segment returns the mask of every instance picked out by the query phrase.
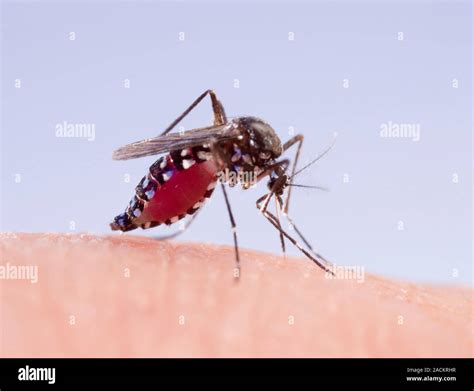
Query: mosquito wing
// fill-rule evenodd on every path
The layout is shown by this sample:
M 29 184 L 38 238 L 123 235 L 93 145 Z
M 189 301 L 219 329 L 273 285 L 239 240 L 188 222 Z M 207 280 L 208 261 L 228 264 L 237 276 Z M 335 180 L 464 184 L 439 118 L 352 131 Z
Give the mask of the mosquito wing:
M 195 129 L 179 133 L 173 133 L 132 143 L 124 146 L 113 152 L 113 159 L 118 160 L 125 160 L 138 158 L 186 148 L 210 143 L 212 140 L 221 141 L 234 139 L 239 136 L 238 130 L 230 128 L 228 124 L 222 125 Z

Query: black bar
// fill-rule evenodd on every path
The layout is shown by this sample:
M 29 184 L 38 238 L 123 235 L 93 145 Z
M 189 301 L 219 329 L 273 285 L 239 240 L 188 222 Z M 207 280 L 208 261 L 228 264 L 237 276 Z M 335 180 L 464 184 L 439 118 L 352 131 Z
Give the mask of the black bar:
M 76 385 L 154 385 L 201 384 L 269 384 L 290 385 L 307 384 L 332 386 L 337 385 L 397 385 L 404 388 L 429 389 L 474 389 L 473 359 L 25 359 L 0 359 L 0 390 L 37 387 L 46 388 Z M 48 380 L 19 380 L 20 368 L 25 377 L 27 365 L 30 372 L 32 368 L 55 368 L 55 384 L 48 384 Z M 406 377 L 419 377 L 427 380 L 408 381 Z M 427 378 L 442 377 L 441 381 Z

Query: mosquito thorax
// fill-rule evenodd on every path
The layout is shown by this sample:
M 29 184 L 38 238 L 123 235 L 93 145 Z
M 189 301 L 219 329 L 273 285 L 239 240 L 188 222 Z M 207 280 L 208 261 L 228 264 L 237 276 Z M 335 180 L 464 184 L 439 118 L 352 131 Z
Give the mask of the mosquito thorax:
M 231 170 L 240 173 L 247 173 L 251 172 L 257 175 L 262 172 L 282 154 L 282 145 L 279 138 L 271 126 L 259 118 L 251 117 L 240 117 L 232 120 L 232 128 L 238 130 L 240 134 L 236 140 L 233 140 L 228 151 L 231 161 Z M 243 183 L 243 188 L 248 188 L 250 183 Z
M 269 124 L 258 118 L 254 117 L 241 117 L 234 120 L 235 123 L 242 132 L 242 134 L 247 135 L 247 141 L 248 152 L 253 156 L 263 161 L 277 159 L 282 153 L 282 145 L 280 139 L 274 130 Z

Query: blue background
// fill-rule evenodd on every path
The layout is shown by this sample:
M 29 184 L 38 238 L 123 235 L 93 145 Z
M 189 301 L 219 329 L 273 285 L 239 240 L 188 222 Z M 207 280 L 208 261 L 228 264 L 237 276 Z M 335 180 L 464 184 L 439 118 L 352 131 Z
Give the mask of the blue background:
M 2 2 L 2 50 L 1 229 L 5 231 L 109 233 L 108 222 L 125 208 L 137 184 L 155 158 L 118 162 L 111 159 L 112 151 L 122 145 L 158 134 L 204 90 L 214 88 L 230 116 L 256 115 L 271 123 L 283 140 L 289 139 L 289 127 L 306 136 L 302 163 L 313 158 L 331 142 L 335 130 L 339 135 L 336 145 L 326 157 L 298 178 L 299 183 L 330 187 L 330 193 L 295 188 L 290 213 L 314 246 L 337 265 L 362 265 L 370 272 L 418 281 L 471 284 L 472 278 L 472 8 L 471 2 L 403 2 L 399 3 L 351 2 L 181 2 L 13 2 Z M 241 246 L 278 253 L 280 249 L 277 233 L 255 209 L 255 200 L 267 190 L 263 183 L 254 190 L 230 190 Z M 195 223 L 179 240 L 232 244 L 232 235 L 221 191 L 216 192 Z M 420 124 L 421 141 L 380 137 L 380 126 L 388 121 Z M 63 122 L 95 124 L 95 140 L 56 137 L 55 125 Z M 213 120 L 208 100 L 182 123 L 187 128 L 205 126 Z M 170 232 L 162 227 L 153 230 L 132 232 L 143 236 Z M 398 221 L 404 221 L 404 231 L 398 230 Z M 179 41 L 179 32 L 185 32 L 185 41 Z M 294 32 L 295 41 L 288 41 L 289 32 Z M 15 88 L 15 79 L 21 79 L 21 88 Z M 124 79 L 130 79 L 130 88 L 124 88 Z M 349 89 L 343 86 L 343 79 L 349 79 Z M 453 183 L 453 174 L 458 174 L 459 183 Z M 458 80 L 458 88 L 453 88 L 453 78 Z

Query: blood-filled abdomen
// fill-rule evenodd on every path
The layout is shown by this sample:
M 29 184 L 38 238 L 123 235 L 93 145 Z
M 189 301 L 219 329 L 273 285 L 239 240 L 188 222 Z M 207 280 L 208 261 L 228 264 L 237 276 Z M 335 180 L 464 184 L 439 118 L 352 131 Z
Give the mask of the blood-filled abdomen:
M 125 212 L 117 216 L 111 224 L 111 228 L 115 230 L 129 231 L 139 227 L 146 229 L 162 224 L 172 224 L 188 214 L 194 214 L 211 195 L 216 183 L 217 169 L 208 149 L 203 146 L 175 151 L 157 160 L 150 168 L 149 172 L 140 182 L 136 189 L 136 194 L 131 201 Z

